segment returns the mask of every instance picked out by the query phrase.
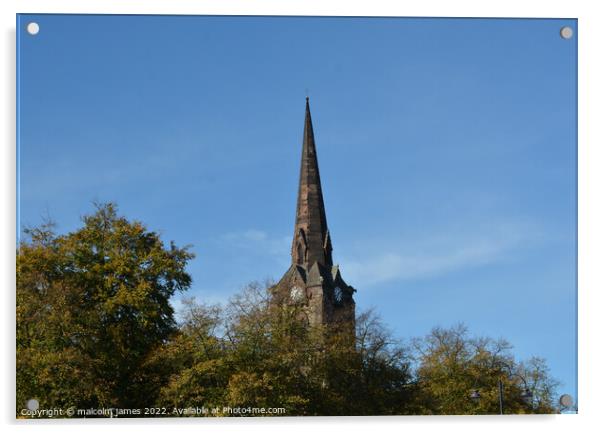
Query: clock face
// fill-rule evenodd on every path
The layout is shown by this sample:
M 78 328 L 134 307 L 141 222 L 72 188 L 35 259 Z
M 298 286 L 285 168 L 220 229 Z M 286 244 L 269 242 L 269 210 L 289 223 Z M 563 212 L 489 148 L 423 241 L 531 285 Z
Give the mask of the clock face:
M 299 287 L 295 286 L 291 289 L 290 293 L 290 297 L 292 301 L 297 302 L 303 300 L 303 292 Z
M 337 286 L 334 290 L 334 298 L 335 302 L 340 303 L 342 302 L 343 298 L 343 292 L 341 288 Z

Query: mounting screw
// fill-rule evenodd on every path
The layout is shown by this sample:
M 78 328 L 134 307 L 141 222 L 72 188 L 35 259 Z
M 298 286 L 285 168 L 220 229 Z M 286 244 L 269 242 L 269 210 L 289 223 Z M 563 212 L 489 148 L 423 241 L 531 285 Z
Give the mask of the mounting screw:
M 27 32 L 31 35 L 37 35 L 39 32 L 40 28 L 37 22 L 31 22 L 29 23 L 28 23 L 26 28 Z
M 561 27 L 560 34 L 562 38 L 567 40 L 572 38 L 573 34 L 573 30 L 572 28 L 568 26 Z

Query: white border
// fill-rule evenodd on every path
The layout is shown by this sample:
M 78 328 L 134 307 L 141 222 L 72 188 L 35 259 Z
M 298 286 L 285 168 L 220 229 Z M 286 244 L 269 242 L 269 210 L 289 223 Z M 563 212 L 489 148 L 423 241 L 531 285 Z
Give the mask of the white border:
M 15 158 L 15 13 L 201 14 L 250 15 L 422 16 L 579 18 L 579 356 L 579 415 L 540 417 L 492 417 L 317 418 L 208 420 L 120 420 L 117 429 L 141 426 L 148 431 L 164 431 L 168 425 L 184 431 L 197 431 L 229 426 L 251 431 L 335 429 L 344 428 L 349 431 L 363 431 L 372 427 L 387 431 L 415 428 L 428 431 L 503 431 L 526 428 L 530 430 L 586 430 L 597 421 L 596 414 L 600 404 L 600 360 L 599 335 L 595 330 L 602 329 L 598 308 L 602 286 L 600 275 L 602 256 L 600 249 L 602 218 L 600 202 L 602 181 L 600 87 L 602 72 L 599 51 L 602 38 L 602 23 L 594 1 L 540 1 L 508 0 L 504 1 L 438 0 L 409 2 L 376 0 L 280 0 L 194 1 L 188 0 L 146 0 L 142 1 L 96 0 L 77 1 L 73 0 L 4 0 L 0 5 L 2 9 L 2 92 L 1 119 L 4 145 L 0 149 L 0 189 L 2 209 L 0 213 L 2 246 L 0 259 L 1 273 L 3 277 L 1 311 L 2 340 L 0 362 L 3 388 L 0 392 L 0 421 L 11 432 L 23 424 L 14 421 L 14 339 Z M 33 429 L 47 432 L 80 431 L 105 431 L 110 421 L 92 420 L 84 422 L 74 421 L 37 421 Z

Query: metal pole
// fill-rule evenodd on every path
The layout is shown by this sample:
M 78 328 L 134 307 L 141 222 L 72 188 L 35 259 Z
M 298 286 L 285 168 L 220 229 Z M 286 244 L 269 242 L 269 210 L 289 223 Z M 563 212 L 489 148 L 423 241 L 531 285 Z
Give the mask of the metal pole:
M 503 409 L 503 403 L 504 405 L 503 396 L 503 383 L 500 377 L 498 380 L 499 400 L 500 414 L 502 415 L 504 414 Z

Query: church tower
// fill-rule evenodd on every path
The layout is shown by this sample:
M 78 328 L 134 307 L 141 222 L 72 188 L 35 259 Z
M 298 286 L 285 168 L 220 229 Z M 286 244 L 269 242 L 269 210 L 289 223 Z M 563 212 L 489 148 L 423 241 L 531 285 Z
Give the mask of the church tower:
M 271 288 L 276 302 L 287 304 L 303 304 L 310 325 L 344 326 L 349 324 L 353 330 L 355 322 L 355 303 L 353 299 L 354 288 L 346 284 L 341 275 L 338 265 L 333 265 L 332 254 L 332 241 L 328 229 L 317 158 L 316 147 L 308 98 L 306 98 L 305 117 L 295 224 L 291 253 L 291 266 L 277 284 Z

